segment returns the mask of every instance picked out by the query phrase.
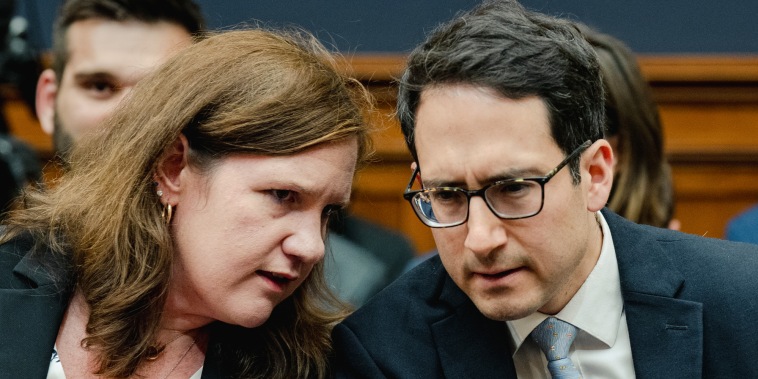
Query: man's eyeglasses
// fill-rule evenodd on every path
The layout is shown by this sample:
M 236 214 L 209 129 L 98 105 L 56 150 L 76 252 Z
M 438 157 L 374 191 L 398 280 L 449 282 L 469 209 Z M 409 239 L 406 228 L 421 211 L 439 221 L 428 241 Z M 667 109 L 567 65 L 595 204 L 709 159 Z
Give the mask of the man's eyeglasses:
M 470 198 L 474 196 L 482 197 L 490 210 L 501 219 L 522 219 L 537 215 L 542 209 L 544 201 L 544 185 L 565 166 L 592 144 L 589 139 L 577 148 L 552 170 L 542 177 L 519 178 L 497 181 L 477 190 L 468 190 L 456 187 L 436 187 L 413 191 L 411 189 L 413 182 L 419 173 L 419 167 L 414 171 L 403 196 L 410 203 L 419 219 L 426 225 L 433 228 L 441 228 L 457 226 L 466 222 L 468 218 Z

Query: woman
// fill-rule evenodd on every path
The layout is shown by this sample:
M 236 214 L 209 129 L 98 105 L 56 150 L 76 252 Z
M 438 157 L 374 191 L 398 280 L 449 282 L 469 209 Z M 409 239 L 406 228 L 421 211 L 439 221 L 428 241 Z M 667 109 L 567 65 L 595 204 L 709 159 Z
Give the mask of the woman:
M 0 248 L 0 336 L 0 377 L 44 377 L 49 370 L 69 378 L 106 377 L 188 378 L 243 377 L 325 377 L 330 327 L 342 315 L 323 285 L 321 262 L 324 252 L 324 235 L 329 214 L 347 203 L 355 167 L 364 161 L 371 147 L 362 115 L 369 98 L 360 84 L 340 74 L 329 53 L 310 36 L 251 30 L 218 34 L 187 48 L 138 85 L 101 134 L 79 144 L 71 157 L 71 170 L 47 193 L 32 191 L 24 195 L 23 208 L 11 215 Z
M 671 171 L 665 156 L 662 126 L 657 107 L 632 51 L 621 41 L 609 35 L 598 32 L 582 24 L 577 23 L 577 27 L 595 49 L 603 78 L 606 95 L 607 138 L 611 144 L 616 158 L 614 181 L 608 207 L 628 219 L 643 224 L 678 229 L 679 225 L 678 220 L 673 219 L 674 204 Z

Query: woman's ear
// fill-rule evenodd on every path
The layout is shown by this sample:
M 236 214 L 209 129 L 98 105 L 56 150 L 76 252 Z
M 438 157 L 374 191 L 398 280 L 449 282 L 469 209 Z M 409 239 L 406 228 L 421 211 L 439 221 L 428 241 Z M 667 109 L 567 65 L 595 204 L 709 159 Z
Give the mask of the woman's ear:
M 161 202 L 164 204 L 176 205 L 181 191 L 181 172 L 188 167 L 188 156 L 189 148 L 187 138 L 181 133 L 178 138 L 173 142 L 165 152 L 158 164 L 154 179 L 157 184 L 156 190 L 161 194 Z
M 51 69 L 45 69 L 39 77 L 36 89 L 35 106 L 37 117 L 44 132 L 49 135 L 53 135 L 54 129 L 55 109 L 55 105 L 58 88 L 55 72 Z
M 592 144 L 585 153 L 589 156 L 583 162 L 583 164 L 589 174 L 588 188 L 587 193 L 587 201 L 588 211 L 595 212 L 601 209 L 606 205 L 610 195 L 613 182 L 613 168 L 614 160 L 613 151 L 607 140 L 599 139 Z

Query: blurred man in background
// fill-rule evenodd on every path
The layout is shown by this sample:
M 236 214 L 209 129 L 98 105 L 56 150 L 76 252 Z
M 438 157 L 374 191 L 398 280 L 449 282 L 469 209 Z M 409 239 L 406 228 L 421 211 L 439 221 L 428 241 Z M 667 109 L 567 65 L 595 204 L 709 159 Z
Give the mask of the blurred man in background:
M 106 119 L 137 82 L 179 50 L 192 43 L 195 35 L 204 30 L 205 22 L 198 5 L 193 0 L 70 0 L 64 2 L 55 21 L 53 32 L 52 68 L 45 70 L 39 78 L 36 95 L 37 115 L 44 131 L 53 136 L 55 150 L 64 160 L 68 151 L 77 140 L 97 129 L 101 122 Z
M 34 107 L 34 84 L 40 71 L 40 65 L 38 55 L 27 40 L 28 24 L 25 19 L 19 16 L 12 17 L 15 9 L 15 2 L 11 0 L 0 0 L 0 86 L 3 86 L 3 92 L 0 98 L 0 220 L 9 208 L 12 200 L 25 185 L 39 181 L 41 174 L 41 169 L 36 152 L 29 146 L 11 135 L 11 129 L 5 113 L 5 106 L 6 96 L 18 97 L 29 109 Z

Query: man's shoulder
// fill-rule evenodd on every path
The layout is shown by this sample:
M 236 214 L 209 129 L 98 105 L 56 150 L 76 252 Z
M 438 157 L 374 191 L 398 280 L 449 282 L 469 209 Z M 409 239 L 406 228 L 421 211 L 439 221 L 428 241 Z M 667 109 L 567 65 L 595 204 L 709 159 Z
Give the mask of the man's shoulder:
M 413 351 L 424 351 L 435 345 L 433 334 L 434 326 L 456 314 L 463 308 L 473 306 L 468 298 L 455 284 L 445 270 L 439 258 L 435 256 L 406 273 L 380 292 L 336 327 L 332 333 L 336 350 L 345 350 L 346 346 L 360 345 L 371 351 L 383 351 L 389 346 L 403 346 L 409 353 Z
M 758 265 L 758 245 L 732 241 L 716 238 L 691 234 L 682 232 L 642 225 L 637 225 L 647 236 L 636 240 L 638 244 L 646 238 L 656 241 L 665 253 L 673 259 L 693 262 L 693 258 L 702 262 L 720 262 L 724 264 L 739 264 Z M 614 244 L 618 233 L 613 233 Z M 735 260 L 738 255 L 741 260 Z M 708 269 L 702 265 L 698 266 Z
M 441 304 L 438 304 L 440 295 L 449 277 L 438 257 L 433 257 L 422 263 L 400 277 L 380 292 L 346 319 L 343 323 L 352 327 L 364 328 L 379 327 L 389 324 L 393 324 L 401 320 L 415 320 L 420 321 L 446 310 L 441 310 Z
M 472 326 L 458 317 L 468 320 L 480 318 L 467 316 L 466 310 L 477 312 L 468 298 L 454 283 L 445 270 L 439 258 L 435 256 L 424 262 L 402 276 L 375 296 L 366 304 L 334 328 L 332 335 L 335 358 L 333 364 L 337 373 L 336 378 L 371 377 L 405 377 L 434 378 L 443 376 L 439 356 L 440 342 L 439 338 L 453 338 L 470 335 L 468 328 Z M 457 319 L 461 322 L 449 322 Z
M 758 269 L 758 245 L 730 241 L 685 233 L 633 223 L 620 218 L 620 216 L 606 212 L 604 215 L 608 221 L 613 240 L 622 280 L 629 279 L 631 275 L 638 278 L 645 277 L 649 280 L 657 276 L 659 281 L 664 270 L 673 271 L 686 283 L 681 295 L 692 294 L 703 296 L 710 294 L 717 297 L 724 295 L 721 300 L 727 300 L 734 297 L 728 292 L 723 292 L 725 284 L 733 288 L 758 290 L 758 281 L 752 280 L 753 275 Z
M 606 209 L 603 213 L 609 225 L 616 250 L 632 248 L 643 246 L 647 247 L 651 242 L 660 246 L 667 255 L 676 256 L 683 254 L 706 254 L 703 259 L 723 259 L 727 256 L 712 254 L 717 252 L 740 254 L 758 255 L 758 245 L 748 244 L 692 234 L 661 228 L 633 223 Z

